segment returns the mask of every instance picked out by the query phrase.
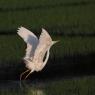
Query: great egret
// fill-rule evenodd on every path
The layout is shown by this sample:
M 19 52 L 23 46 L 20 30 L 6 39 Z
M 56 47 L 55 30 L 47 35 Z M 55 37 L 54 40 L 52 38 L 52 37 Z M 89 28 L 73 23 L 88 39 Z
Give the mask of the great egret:
M 59 41 L 52 41 L 51 37 L 50 36 L 46 30 L 42 28 L 42 32 L 39 38 L 39 41 L 38 38 L 35 36 L 36 35 L 27 29 L 23 27 L 19 27 L 21 28 L 18 28 L 18 30 L 17 34 L 25 41 L 27 45 L 25 57 L 24 58 L 26 66 L 28 69 L 29 70 L 27 70 L 20 75 L 20 81 L 22 77 L 26 72 L 30 71 L 29 74 L 23 79 L 26 79 L 32 72 L 37 71 L 37 72 L 42 70 L 46 64 L 48 60 L 49 56 L 50 51 L 49 53 L 49 51 L 52 45 L 53 45 L 57 42 Z M 45 61 L 44 59 L 45 53 L 46 55 Z

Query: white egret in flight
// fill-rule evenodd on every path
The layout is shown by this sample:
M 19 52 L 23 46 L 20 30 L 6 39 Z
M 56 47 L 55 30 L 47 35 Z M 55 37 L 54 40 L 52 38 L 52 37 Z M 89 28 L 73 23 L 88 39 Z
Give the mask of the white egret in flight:
M 25 60 L 26 68 L 28 68 L 28 70 L 27 70 L 20 75 L 20 81 L 22 77 L 26 72 L 30 71 L 29 74 L 24 78 L 26 79 L 32 72 L 37 71 L 37 72 L 42 70 L 46 64 L 48 60 L 49 56 L 50 51 L 49 53 L 49 51 L 52 45 L 56 43 L 57 42 L 59 41 L 52 41 L 51 37 L 50 36 L 46 30 L 42 28 L 42 32 L 39 38 L 39 41 L 38 38 L 35 36 L 36 35 L 27 29 L 23 27 L 19 27 L 21 28 L 18 28 L 18 30 L 17 34 L 24 40 L 27 45 L 26 52 L 24 59 Z M 45 61 L 44 59 L 45 53 L 46 55 Z

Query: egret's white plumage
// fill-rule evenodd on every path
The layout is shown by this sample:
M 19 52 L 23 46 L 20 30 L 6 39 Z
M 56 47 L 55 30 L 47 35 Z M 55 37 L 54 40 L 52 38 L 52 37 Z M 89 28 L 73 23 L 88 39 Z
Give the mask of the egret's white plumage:
M 32 58 L 31 59 L 31 61 L 33 56 L 38 43 L 38 38 L 35 36 L 36 35 L 27 29 L 23 27 L 19 27 L 21 28 L 18 28 L 18 32 L 17 32 L 20 37 L 25 41 L 27 45 L 26 52 L 24 59 Z
M 38 39 L 35 35 L 35 34 L 23 27 L 21 27 L 17 30 L 19 31 L 17 32 L 20 37 L 22 37 L 23 40 L 27 43 L 26 54 L 24 58 L 26 66 L 28 69 L 28 70 L 21 74 L 20 80 L 22 76 L 22 75 L 29 71 L 30 69 L 30 73 L 24 78 L 26 79 L 29 75 L 31 73 L 34 71 L 39 71 L 43 69 L 47 62 L 49 57 L 49 51 L 52 45 L 56 43 L 58 41 L 52 41 L 51 37 L 50 36 L 46 30 L 42 28 L 42 32 L 39 38 L 39 41 Z M 45 61 L 44 59 L 45 53 L 46 55 Z

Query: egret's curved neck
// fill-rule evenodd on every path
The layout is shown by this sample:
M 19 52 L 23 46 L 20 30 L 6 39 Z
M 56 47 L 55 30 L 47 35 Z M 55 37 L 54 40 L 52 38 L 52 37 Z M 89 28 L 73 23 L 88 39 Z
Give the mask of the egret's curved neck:
M 44 61 L 42 66 L 43 68 L 46 64 L 49 58 L 50 51 L 49 53 L 50 47 L 47 51 L 47 53 L 45 61 Z

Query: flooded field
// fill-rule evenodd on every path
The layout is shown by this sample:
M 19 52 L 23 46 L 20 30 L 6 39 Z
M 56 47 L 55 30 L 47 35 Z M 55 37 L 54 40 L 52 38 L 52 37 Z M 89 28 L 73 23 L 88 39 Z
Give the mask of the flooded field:
M 54 0 L 52 3 L 52 0 L 27 0 L 14 0 L 0 0 L 0 55 L 0 95 L 95 95 L 95 11 L 94 13 L 95 5 L 95 1 L 93 0 Z M 49 33 L 51 36 L 53 40 L 59 40 L 59 43 L 52 47 L 50 51 L 50 56 L 48 61 L 44 69 L 40 72 L 35 72 L 29 76 L 30 80 L 22 81 L 20 83 L 19 78 L 20 74 L 25 70 L 26 70 L 25 65 L 22 59 L 25 54 L 26 45 L 22 39 L 18 36 L 17 35 L 17 28 L 21 26 L 23 26 L 32 31 L 39 37 L 40 32 L 41 34 L 41 29 L 42 27 L 46 29 Z
M 0 95 L 94 95 L 95 93 L 95 77 L 90 76 L 90 77 L 74 78 L 65 79 L 61 79 L 47 80 L 49 79 L 41 81 L 37 80 L 33 81 L 31 80 L 23 81 L 19 82 L 21 81 L 4 81 L 0 82 Z

